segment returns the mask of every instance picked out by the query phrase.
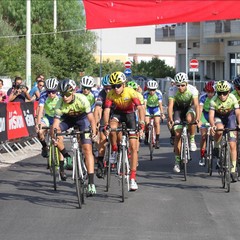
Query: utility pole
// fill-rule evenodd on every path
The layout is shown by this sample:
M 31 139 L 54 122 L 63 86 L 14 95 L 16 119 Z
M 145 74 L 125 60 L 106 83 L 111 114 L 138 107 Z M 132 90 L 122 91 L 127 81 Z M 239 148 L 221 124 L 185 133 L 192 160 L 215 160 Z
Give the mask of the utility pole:
M 31 88 L 31 0 L 26 0 L 26 84 L 29 89 Z
M 54 35 L 56 41 L 57 26 L 57 0 L 54 0 Z

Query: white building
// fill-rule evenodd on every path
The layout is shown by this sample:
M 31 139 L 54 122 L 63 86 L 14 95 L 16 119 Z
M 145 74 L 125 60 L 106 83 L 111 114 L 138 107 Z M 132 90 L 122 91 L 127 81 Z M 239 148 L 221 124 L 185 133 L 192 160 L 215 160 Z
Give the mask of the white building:
M 133 27 L 121 28 L 103 29 L 99 30 L 94 30 L 97 34 L 99 38 L 97 42 L 97 50 L 95 56 L 98 62 L 100 62 L 100 57 L 102 57 L 102 61 L 109 59 L 111 61 L 120 62 L 124 62 L 128 60 L 132 61 L 135 60 L 136 62 L 145 61 L 149 61 L 156 57 L 162 60 L 165 60 L 165 63 L 170 66 L 175 67 L 176 63 L 176 45 L 175 41 L 171 42 L 162 42 L 156 41 L 155 36 L 155 26 L 150 26 Z

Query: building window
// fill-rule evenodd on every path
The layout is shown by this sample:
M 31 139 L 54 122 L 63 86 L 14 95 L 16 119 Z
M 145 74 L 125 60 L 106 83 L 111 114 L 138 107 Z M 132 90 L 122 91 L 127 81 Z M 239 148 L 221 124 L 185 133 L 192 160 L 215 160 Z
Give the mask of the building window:
M 136 38 L 136 44 L 151 44 L 151 38 Z
M 184 43 L 178 43 L 178 48 L 185 48 L 186 44 Z
M 193 47 L 198 48 L 200 47 L 200 42 L 193 42 Z
M 228 41 L 228 46 L 240 46 L 240 40 L 234 40 L 232 41 Z

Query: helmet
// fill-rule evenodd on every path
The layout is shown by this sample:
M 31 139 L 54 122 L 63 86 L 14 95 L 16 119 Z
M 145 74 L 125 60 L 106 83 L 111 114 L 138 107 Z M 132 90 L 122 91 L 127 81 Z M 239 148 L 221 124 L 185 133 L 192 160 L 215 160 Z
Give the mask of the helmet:
M 158 83 L 154 80 L 149 80 L 147 83 L 147 88 L 150 89 L 157 89 L 158 87 Z
M 230 90 L 230 86 L 228 82 L 223 80 L 222 81 L 218 81 L 216 87 L 216 91 L 219 92 L 225 92 Z
M 176 84 L 187 83 L 188 82 L 188 78 L 187 74 L 183 72 L 180 72 L 176 74 L 174 78 Z
M 206 83 L 205 86 L 204 90 L 207 92 L 214 92 L 215 91 L 214 82 L 215 81 L 210 81 Z
M 45 83 L 46 90 L 57 90 L 58 86 L 58 82 L 59 83 L 57 79 L 55 78 L 50 78 L 46 80 Z
M 128 83 L 127 81 L 127 86 L 134 89 L 135 91 L 138 87 L 138 84 L 134 81 L 129 81 Z
M 62 93 L 71 91 L 75 89 L 76 88 L 76 84 L 74 80 L 69 79 L 65 79 L 59 82 L 59 91 Z
M 234 86 L 240 86 L 240 77 L 238 76 L 236 77 L 235 77 L 233 82 Z
M 94 86 L 95 82 L 93 78 L 94 77 L 89 76 L 86 76 L 82 77 L 82 78 L 80 82 L 81 85 L 85 87 L 90 87 L 90 88 Z
M 109 80 L 110 84 L 120 84 L 125 82 L 126 81 L 126 77 L 124 73 L 117 71 L 119 72 L 115 72 L 111 74 Z
M 102 79 L 102 85 L 105 86 L 109 86 L 110 84 L 109 79 L 110 75 L 108 74 L 109 75 L 105 75 Z

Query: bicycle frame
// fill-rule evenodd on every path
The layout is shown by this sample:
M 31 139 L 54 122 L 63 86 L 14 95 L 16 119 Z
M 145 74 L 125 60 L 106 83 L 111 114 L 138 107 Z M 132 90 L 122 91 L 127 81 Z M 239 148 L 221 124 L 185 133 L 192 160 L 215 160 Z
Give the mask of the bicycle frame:
M 208 172 L 210 176 L 212 176 L 213 164 L 213 152 L 214 144 L 214 140 L 211 134 L 211 128 L 209 125 L 207 128 L 207 134 L 206 145 L 206 149 L 205 158 L 207 162 Z
M 150 158 L 151 162 L 153 160 L 153 156 L 155 141 L 156 136 L 155 131 L 154 121 L 154 117 L 151 116 L 149 125 L 148 126 L 148 143 L 150 154 Z

